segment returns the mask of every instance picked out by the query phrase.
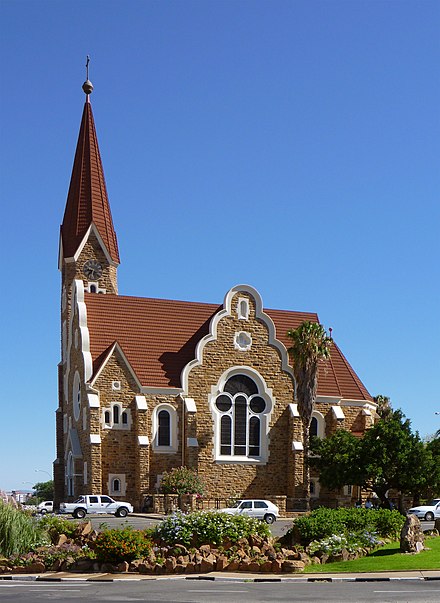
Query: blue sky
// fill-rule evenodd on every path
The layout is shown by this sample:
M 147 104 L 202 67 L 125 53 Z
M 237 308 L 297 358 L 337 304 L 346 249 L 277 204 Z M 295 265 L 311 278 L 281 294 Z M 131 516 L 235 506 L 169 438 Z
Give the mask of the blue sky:
M 227 290 L 239 283 L 251 284 L 261 293 L 265 307 L 317 312 L 373 396 L 382 392 L 403 410 L 423 437 L 440 428 L 440 412 L 439 309 L 440 72 L 440 4 L 437 0 L 397 1 L 129 1 L 39 1 L 1 0 L 1 183 L 2 212 L 0 241 L 5 269 L 1 298 L 3 383 L 1 388 L 0 459 L 0 489 L 25 488 L 46 478 L 55 455 L 55 419 L 59 349 L 60 276 L 57 270 L 58 235 L 63 213 L 84 99 L 85 57 L 91 54 L 90 77 L 96 89 L 91 98 L 121 257 L 118 286 L 121 294 L 221 303 Z

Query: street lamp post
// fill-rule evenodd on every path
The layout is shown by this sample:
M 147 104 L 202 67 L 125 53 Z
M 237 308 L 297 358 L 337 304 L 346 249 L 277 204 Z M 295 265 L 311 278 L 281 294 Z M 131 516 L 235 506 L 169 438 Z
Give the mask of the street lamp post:
M 51 479 L 52 477 L 52 476 L 48 471 L 39 469 L 36 469 L 33 471 L 37 472 L 41 472 L 46 473 Z

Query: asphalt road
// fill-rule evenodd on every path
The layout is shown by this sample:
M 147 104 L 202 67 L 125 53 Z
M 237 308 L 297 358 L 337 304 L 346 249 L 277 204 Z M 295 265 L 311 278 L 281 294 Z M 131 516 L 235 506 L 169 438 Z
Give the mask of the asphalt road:
M 345 601 L 360 603 L 437 603 L 440 599 L 440 582 L 416 580 L 366 583 L 343 582 L 321 583 L 282 582 L 272 583 L 256 583 L 237 581 L 203 581 L 178 578 L 137 581 L 128 580 L 119 582 L 88 582 L 72 581 L 60 582 L 0 581 L 0 602 L 5 603 L 21 603 L 53 601 L 74 602 L 86 601 L 96 603 L 149 601 L 148 603 L 162 602 L 177 603 L 242 603 L 299 602 L 328 603 Z

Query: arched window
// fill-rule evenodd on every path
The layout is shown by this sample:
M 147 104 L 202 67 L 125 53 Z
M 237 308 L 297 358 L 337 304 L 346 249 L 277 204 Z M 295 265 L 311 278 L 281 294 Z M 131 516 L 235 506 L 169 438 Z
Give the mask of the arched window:
M 116 493 L 120 493 L 121 489 L 121 487 L 120 480 L 116 478 L 112 480 L 112 492 Z
M 115 404 L 113 407 L 113 424 L 115 425 L 119 424 L 120 409 L 118 405 Z
M 110 425 L 110 411 L 106 410 L 104 414 L 104 419 L 105 425 Z
M 123 426 L 128 424 L 128 415 L 126 411 L 123 411 L 121 417 Z
M 152 445 L 154 450 L 158 452 L 169 453 L 176 452 L 178 448 L 177 433 L 177 416 L 176 409 L 171 405 L 167 403 L 162 403 L 155 408 L 153 414 L 153 422 L 152 420 L 153 434 Z
M 159 446 L 170 446 L 171 442 L 171 433 L 170 429 L 171 425 L 170 413 L 166 410 L 161 410 L 158 414 L 158 431 L 157 438 Z
M 66 479 L 67 481 L 67 495 L 69 496 L 73 496 L 74 494 L 74 461 L 73 457 L 72 452 L 69 452 L 67 463 Z
M 225 382 L 221 392 L 214 398 L 214 408 L 220 416 L 219 443 L 218 449 L 220 457 L 245 457 L 259 459 L 262 455 L 262 425 L 269 408 L 268 400 L 260 393 L 258 385 L 250 376 L 243 374 L 237 374 L 232 376 Z
M 96 285 L 92 284 L 91 286 L 90 284 L 90 293 L 95 293 L 97 292 L 97 288 Z
M 324 415 L 318 411 L 313 411 L 309 431 L 309 436 L 316 436 L 320 438 L 325 438 L 325 427 L 326 429 L 325 419 Z

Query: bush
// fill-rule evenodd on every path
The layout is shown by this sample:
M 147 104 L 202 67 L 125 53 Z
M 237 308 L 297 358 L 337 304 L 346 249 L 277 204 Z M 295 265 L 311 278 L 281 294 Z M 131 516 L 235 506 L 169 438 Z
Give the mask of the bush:
M 310 555 L 325 554 L 332 556 L 341 554 L 344 549 L 351 553 L 358 552 L 360 549 L 365 548 L 370 549 L 381 544 L 381 542 L 374 533 L 364 532 L 360 533 L 350 533 L 343 535 L 336 535 L 334 534 L 319 541 L 313 540 L 306 549 Z
M 27 552 L 38 546 L 48 543 L 48 538 L 45 532 L 39 525 L 37 521 L 22 511 L 0 501 L 0 554 L 7 557 Z
M 100 533 L 95 542 L 94 547 L 98 561 L 112 563 L 119 563 L 123 561 L 130 561 L 136 559 L 141 559 L 149 555 L 152 547 L 152 542 L 143 531 L 135 530 L 130 527 L 120 529 L 116 529 L 106 530 Z
M 161 491 L 165 494 L 198 494 L 202 495 L 204 492 L 204 485 L 202 480 L 195 471 L 183 466 L 182 467 L 174 468 L 169 472 L 164 472 L 161 483 Z
M 212 544 L 219 545 L 228 540 L 234 543 L 241 538 L 248 538 L 251 534 L 256 534 L 262 537 L 270 537 L 270 530 L 268 525 L 258 520 L 249 517 L 215 512 L 194 512 L 186 515 L 179 512 L 165 519 L 156 529 L 156 535 L 168 545 L 179 543 L 186 545 L 197 546 L 204 544 Z
M 40 527 L 48 533 L 53 543 L 56 542 L 61 534 L 65 534 L 68 538 L 72 538 L 75 534 L 78 524 L 61 517 L 46 514 L 37 520 Z
M 398 511 L 382 509 L 343 508 L 335 509 L 320 507 L 308 515 L 296 519 L 292 529 L 299 537 L 301 544 L 306 545 L 313 541 L 319 541 L 334 534 L 341 535 L 349 533 L 359 533 L 363 532 L 376 533 L 381 537 L 390 538 L 398 538 L 405 519 Z

